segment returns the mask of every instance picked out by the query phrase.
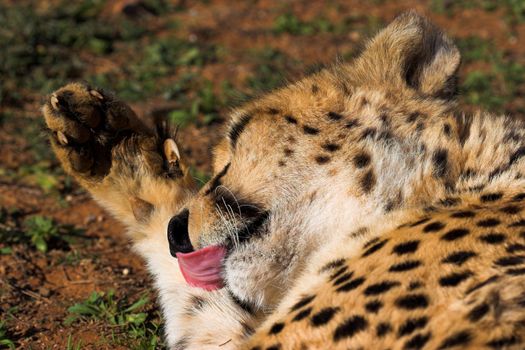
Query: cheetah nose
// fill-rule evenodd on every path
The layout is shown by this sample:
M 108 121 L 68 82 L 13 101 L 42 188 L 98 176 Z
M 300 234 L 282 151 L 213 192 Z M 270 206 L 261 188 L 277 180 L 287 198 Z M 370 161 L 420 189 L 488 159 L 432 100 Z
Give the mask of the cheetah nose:
M 168 225 L 167 233 L 170 251 L 170 254 L 174 257 L 176 257 L 176 253 L 189 253 L 195 251 L 191 243 L 189 236 L 188 228 L 189 210 L 185 209 L 171 219 Z

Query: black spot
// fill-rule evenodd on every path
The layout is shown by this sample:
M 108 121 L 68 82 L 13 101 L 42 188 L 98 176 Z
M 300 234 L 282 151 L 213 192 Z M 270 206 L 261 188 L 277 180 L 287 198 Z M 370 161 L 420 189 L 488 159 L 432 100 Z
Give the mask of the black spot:
M 425 223 L 429 221 L 431 219 L 428 217 L 424 218 L 423 218 L 417 221 L 410 224 L 410 227 L 415 227 Z
M 367 248 L 379 241 L 380 239 L 379 237 L 375 237 L 366 242 L 363 246 L 363 248 Z
M 416 121 L 418 119 L 419 115 L 419 113 L 415 112 L 413 113 L 412 113 L 408 116 L 406 120 L 408 123 L 412 123 Z
M 518 161 L 520 159 L 525 156 L 525 147 L 520 147 L 519 149 L 512 154 L 509 161 L 509 165 L 511 165 Z
M 521 193 L 516 195 L 511 199 L 514 201 L 521 201 L 525 199 L 525 193 Z
M 365 309 L 369 312 L 376 313 L 383 307 L 383 303 L 379 300 L 374 300 L 365 304 Z
M 440 203 L 442 206 L 447 207 L 451 207 L 456 205 L 461 201 L 457 198 L 446 198 L 442 200 L 441 199 Z
M 382 248 L 388 241 L 388 239 L 385 239 L 369 247 L 362 255 L 362 257 L 365 257 L 370 255 L 376 252 Z
M 445 226 L 445 224 L 441 222 L 433 222 L 431 223 L 430 223 L 423 228 L 423 232 L 427 233 L 432 232 L 436 232 L 444 228 Z
M 334 121 L 338 121 L 342 119 L 343 119 L 343 117 L 342 115 L 335 112 L 328 112 L 327 116 L 330 120 Z
M 427 317 L 423 316 L 423 317 L 407 319 L 399 328 L 398 332 L 398 336 L 404 336 L 412 333 L 416 330 L 425 327 L 428 321 Z
M 329 152 L 335 152 L 340 149 L 340 145 L 332 143 L 326 143 L 322 145 L 322 147 L 323 149 Z
M 448 151 L 445 149 L 438 149 L 433 153 L 432 160 L 434 167 L 433 175 L 437 178 L 441 178 L 445 176 L 448 170 Z
M 314 315 L 312 316 L 311 321 L 312 326 L 317 327 L 327 324 L 340 309 L 338 308 L 329 307 L 324 309 L 323 309 Z
M 452 214 L 451 213 L 451 217 L 456 218 L 471 218 L 475 216 L 475 213 L 471 211 L 459 211 Z
M 409 241 L 402 243 L 398 244 L 393 248 L 392 252 L 398 255 L 401 255 L 413 253 L 417 251 L 420 241 L 418 240 L 411 240 L 413 241 Z
M 517 243 L 516 244 L 512 244 L 507 247 L 506 250 L 509 253 L 521 252 L 525 251 L 525 245 Z
M 500 244 L 504 242 L 506 238 L 506 235 L 501 233 L 490 233 L 481 236 L 478 238 L 482 241 L 489 244 Z
M 331 275 L 329 279 L 330 280 L 332 281 L 337 278 L 342 274 L 348 270 L 348 268 L 347 266 L 343 266 Z
M 483 303 L 479 305 L 478 305 L 471 310 L 467 315 L 467 318 L 472 322 L 476 322 L 489 312 L 490 308 L 488 304 L 484 303 Z
M 477 226 L 482 227 L 493 227 L 498 225 L 501 223 L 498 219 L 494 218 L 490 218 L 488 219 L 482 220 L 478 222 L 477 221 Z
M 298 123 L 297 119 L 290 115 L 286 115 L 285 118 L 288 123 L 293 124 L 298 124 Z
M 319 133 L 319 129 L 313 127 L 307 126 L 309 125 L 304 125 L 303 127 L 303 131 L 305 134 L 312 135 L 317 135 Z
M 418 350 L 423 348 L 430 338 L 432 334 L 428 333 L 426 334 L 418 334 L 414 336 L 405 343 L 403 349 L 406 350 Z
M 228 134 L 233 149 L 235 147 L 238 140 L 238 139 L 248 124 L 252 119 L 252 115 L 243 115 L 230 129 Z
M 319 87 L 316 84 L 312 84 L 311 89 L 312 93 L 315 94 L 319 91 Z
M 497 338 L 490 341 L 486 343 L 486 345 L 494 349 L 500 349 L 517 344 L 521 341 L 521 337 L 514 335 L 511 336 L 498 338 Z
M 339 287 L 336 291 L 339 292 L 348 292 L 360 286 L 365 280 L 364 278 L 360 277 L 358 278 L 356 278 Z
M 345 128 L 350 129 L 354 128 L 360 125 L 361 124 L 357 121 L 359 120 L 354 119 L 353 120 L 349 120 L 345 125 Z
M 376 334 L 378 337 L 382 337 L 388 333 L 392 330 L 392 328 L 390 324 L 386 322 L 380 322 L 376 327 Z
M 518 268 L 516 269 L 508 269 L 506 272 L 506 274 L 513 276 L 517 276 L 524 275 L 525 273 L 525 268 Z
M 444 276 L 439 279 L 439 284 L 443 287 L 455 287 L 468 278 L 472 276 L 472 272 L 468 271 L 463 271 L 465 272 L 455 272 L 448 275 Z
M 501 193 L 489 193 L 481 196 L 480 199 L 483 202 L 491 202 L 496 201 L 502 198 L 503 194 Z
M 509 257 L 504 257 L 499 259 L 495 261 L 495 264 L 501 266 L 513 266 L 523 264 L 525 260 L 523 256 L 507 256 Z
M 249 350 L 262 350 L 262 348 L 258 346 L 254 346 L 256 347 L 253 347 Z M 175 347 L 175 349 L 179 349 L 177 348 Z
M 328 163 L 331 159 L 330 157 L 323 155 L 319 155 L 315 157 L 315 161 L 319 164 L 322 165 Z
M 297 303 L 292 306 L 290 310 L 293 311 L 295 311 L 307 305 L 311 302 L 312 302 L 315 297 L 315 295 L 310 295 L 306 296 L 303 296 Z
M 274 345 L 267 347 L 266 350 L 279 350 L 281 349 L 281 345 L 279 344 L 274 344 Z
M 335 269 L 335 268 L 342 267 L 345 263 L 345 259 L 338 259 L 325 264 L 320 270 L 320 272 L 324 272 Z
M 441 344 L 439 348 L 440 350 L 442 349 L 446 349 L 458 346 L 463 346 L 468 344 L 472 340 L 472 336 L 471 335 L 468 331 L 464 330 L 455 333 L 452 335 L 446 338 Z
M 287 157 L 291 156 L 294 152 L 292 149 L 286 148 L 282 151 L 284 151 L 284 155 Z
M 449 241 L 453 241 L 461 238 L 465 236 L 471 232 L 467 229 L 453 229 L 444 234 L 441 238 L 442 240 Z
M 475 252 L 471 251 L 458 251 L 453 253 L 452 253 L 445 258 L 440 262 L 445 263 L 447 263 L 456 265 L 460 266 L 470 259 L 478 255 Z
M 296 322 L 301 320 L 307 317 L 311 314 L 313 308 L 309 307 L 296 314 L 292 320 L 292 321 Z
M 364 290 L 364 294 L 368 296 L 377 295 L 378 295 L 382 294 L 395 287 L 400 285 L 400 283 L 396 281 L 384 281 L 382 282 L 370 285 Z
M 276 115 L 280 113 L 281 112 L 277 109 L 273 108 L 268 108 L 267 112 L 272 115 Z
M 348 282 L 351 278 L 353 274 L 353 272 L 349 272 L 351 273 L 346 273 L 335 280 L 333 284 L 335 286 L 337 286 L 344 283 Z
M 280 167 L 284 167 L 286 164 L 287 163 L 282 160 L 279 160 L 278 162 L 278 166 Z
M 393 138 L 393 136 L 391 132 L 389 131 L 383 131 L 378 135 L 377 139 L 380 140 L 387 140 Z
M 353 162 L 356 167 L 359 168 L 363 168 L 369 165 L 371 159 L 369 154 L 363 152 L 358 154 L 353 158 Z
M 420 266 L 421 264 L 422 263 L 418 260 L 408 260 L 403 262 L 392 265 L 389 269 L 389 272 L 402 272 L 412 270 Z
M 443 131 L 446 136 L 449 137 L 451 136 L 451 127 L 449 123 L 444 123 L 443 127 Z
M 412 283 L 411 281 L 408 287 L 409 288 L 407 289 L 411 291 L 417 289 L 423 286 L 423 284 L 419 281 L 413 281 Z
M 408 310 L 414 310 L 420 308 L 426 308 L 428 305 L 428 297 L 423 294 L 410 294 L 403 296 L 396 299 L 395 304 L 397 307 Z
M 186 310 L 187 313 L 191 315 L 196 311 L 202 310 L 207 303 L 205 299 L 199 296 L 193 295 L 195 296 L 192 296 L 190 301 L 189 306 Z
M 487 285 L 495 282 L 498 281 L 499 277 L 500 276 L 494 275 L 496 276 L 492 276 L 470 288 L 465 294 L 467 295 Z
M 340 340 L 345 338 L 349 338 L 362 331 L 368 328 L 368 322 L 363 316 L 357 315 L 349 318 L 343 323 L 339 325 L 336 329 L 333 337 L 336 342 Z
M 500 211 L 506 214 L 513 215 L 518 213 L 522 211 L 522 208 L 517 206 L 509 205 L 511 206 L 507 206 L 501 209 Z
M 367 138 L 372 138 L 376 135 L 377 131 L 376 128 L 367 128 L 362 132 L 360 140 L 363 140 Z
M 277 322 L 279 323 L 274 323 L 269 332 L 270 335 L 274 335 L 280 333 L 283 329 L 285 325 L 283 324 L 285 323 Z
M 372 190 L 375 185 L 376 181 L 376 178 L 374 173 L 372 170 L 368 170 L 362 177 L 360 181 L 360 184 L 362 189 L 364 193 L 368 193 Z
M 510 224 L 509 227 L 525 227 L 525 220 L 521 220 Z

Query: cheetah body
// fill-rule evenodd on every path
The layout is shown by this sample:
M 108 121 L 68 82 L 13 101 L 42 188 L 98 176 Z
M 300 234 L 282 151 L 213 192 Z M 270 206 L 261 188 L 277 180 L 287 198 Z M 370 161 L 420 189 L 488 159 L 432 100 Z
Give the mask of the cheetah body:
M 227 135 L 215 149 L 214 176 L 202 189 L 197 191 L 178 148 L 168 130 L 147 128 L 126 105 L 107 94 L 79 84 L 68 85 L 54 93 L 43 108 L 54 149 L 63 166 L 105 207 L 128 226 L 137 251 L 144 256 L 155 279 L 166 322 L 166 337 L 171 349 L 446 349 L 450 348 L 489 349 L 522 349 L 525 339 L 525 219 L 522 214 L 525 197 L 525 150 L 523 122 L 514 118 L 483 113 L 466 116 L 455 110 L 455 77 L 460 61 L 459 51 L 441 31 L 415 13 L 404 14 L 376 36 L 353 63 L 336 65 L 248 104 L 233 112 Z M 176 259 L 169 255 L 181 242 L 195 249 L 218 244 L 229 248 L 223 265 L 224 288 L 212 292 L 188 286 L 179 272 Z M 173 216 L 178 223 L 167 238 L 165 229 Z

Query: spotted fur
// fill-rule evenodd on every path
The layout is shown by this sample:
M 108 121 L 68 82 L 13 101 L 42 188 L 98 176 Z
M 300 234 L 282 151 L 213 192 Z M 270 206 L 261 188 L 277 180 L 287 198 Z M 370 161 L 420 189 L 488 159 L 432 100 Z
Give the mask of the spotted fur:
M 214 178 L 200 190 L 196 190 L 171 133 L 148 129 L 127 106 L 110 95 L 81 84 L 68 85 L 54 93 L 44 107 L 44 115 L 51 133 L 51 144 L 66 170 L 74 176 L 100 203 L 127 225 L 137 251 L 145 257 L 156 282 L 166 322 L 166 337 L 171 349 L 244 349 L 251 350 L 322 349 L 522 349 L 525 345 L 525 180 L 525 129 L 522 121 L 511 117 L 484 113 L 465 115 L 456 109 L 455 94 L 460 55 L 456 47 L 440 30 L 414 12 L 402 15 L 370 41 L 361 55 L 353 62 L 333 66 L 254 101 L 233 112 L 224 140 L 215 147 Z M 173 241 L 182 241 L 189 250 L 220 244 L 229 248 L 223 267 L 225 287 L 212 293 L 187 286 L 170 251 L 175 249 Z M 168 243 L 165 226 L 174 215 L 177 227 Z

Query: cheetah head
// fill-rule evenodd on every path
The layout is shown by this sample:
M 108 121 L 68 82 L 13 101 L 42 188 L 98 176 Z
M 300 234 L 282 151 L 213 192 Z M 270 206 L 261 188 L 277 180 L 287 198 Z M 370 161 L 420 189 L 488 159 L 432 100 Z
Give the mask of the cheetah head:
M 370 41 L 363 53 L 353 62 L 332 67 L 248 104 L 233 113 L 226 137 L 215 147 L 214 176 L 179 214 L 172 219 L 169 228 L 171 254 L 190 252 L 208 247 L 224 247 L 227 253 L 222 263 L 222 272 L 226 288 L 243 301 L 262 306 L 272 306 L 286 291 L 290 284 L 306 267 L 307 262 L 318 248 L 338 235 L 348 234 L 368 220 L 373 220 L 389 206 L 391 211 L 399 202 L 396 175 L 410 162 L 417 161 L 417 152 L 403 152 L 406 140 L 418 137 L 418 114 L 424 114 L 429 119 L 447 112 L 453 107 L 456 88 L 456 74 L 460 61 L 459 51 L 444 34 L 425 19 L 414 13 L 407 13 L 399 17 Z M 392 203 L 384 202 L 384 196 L 390 196 Z

